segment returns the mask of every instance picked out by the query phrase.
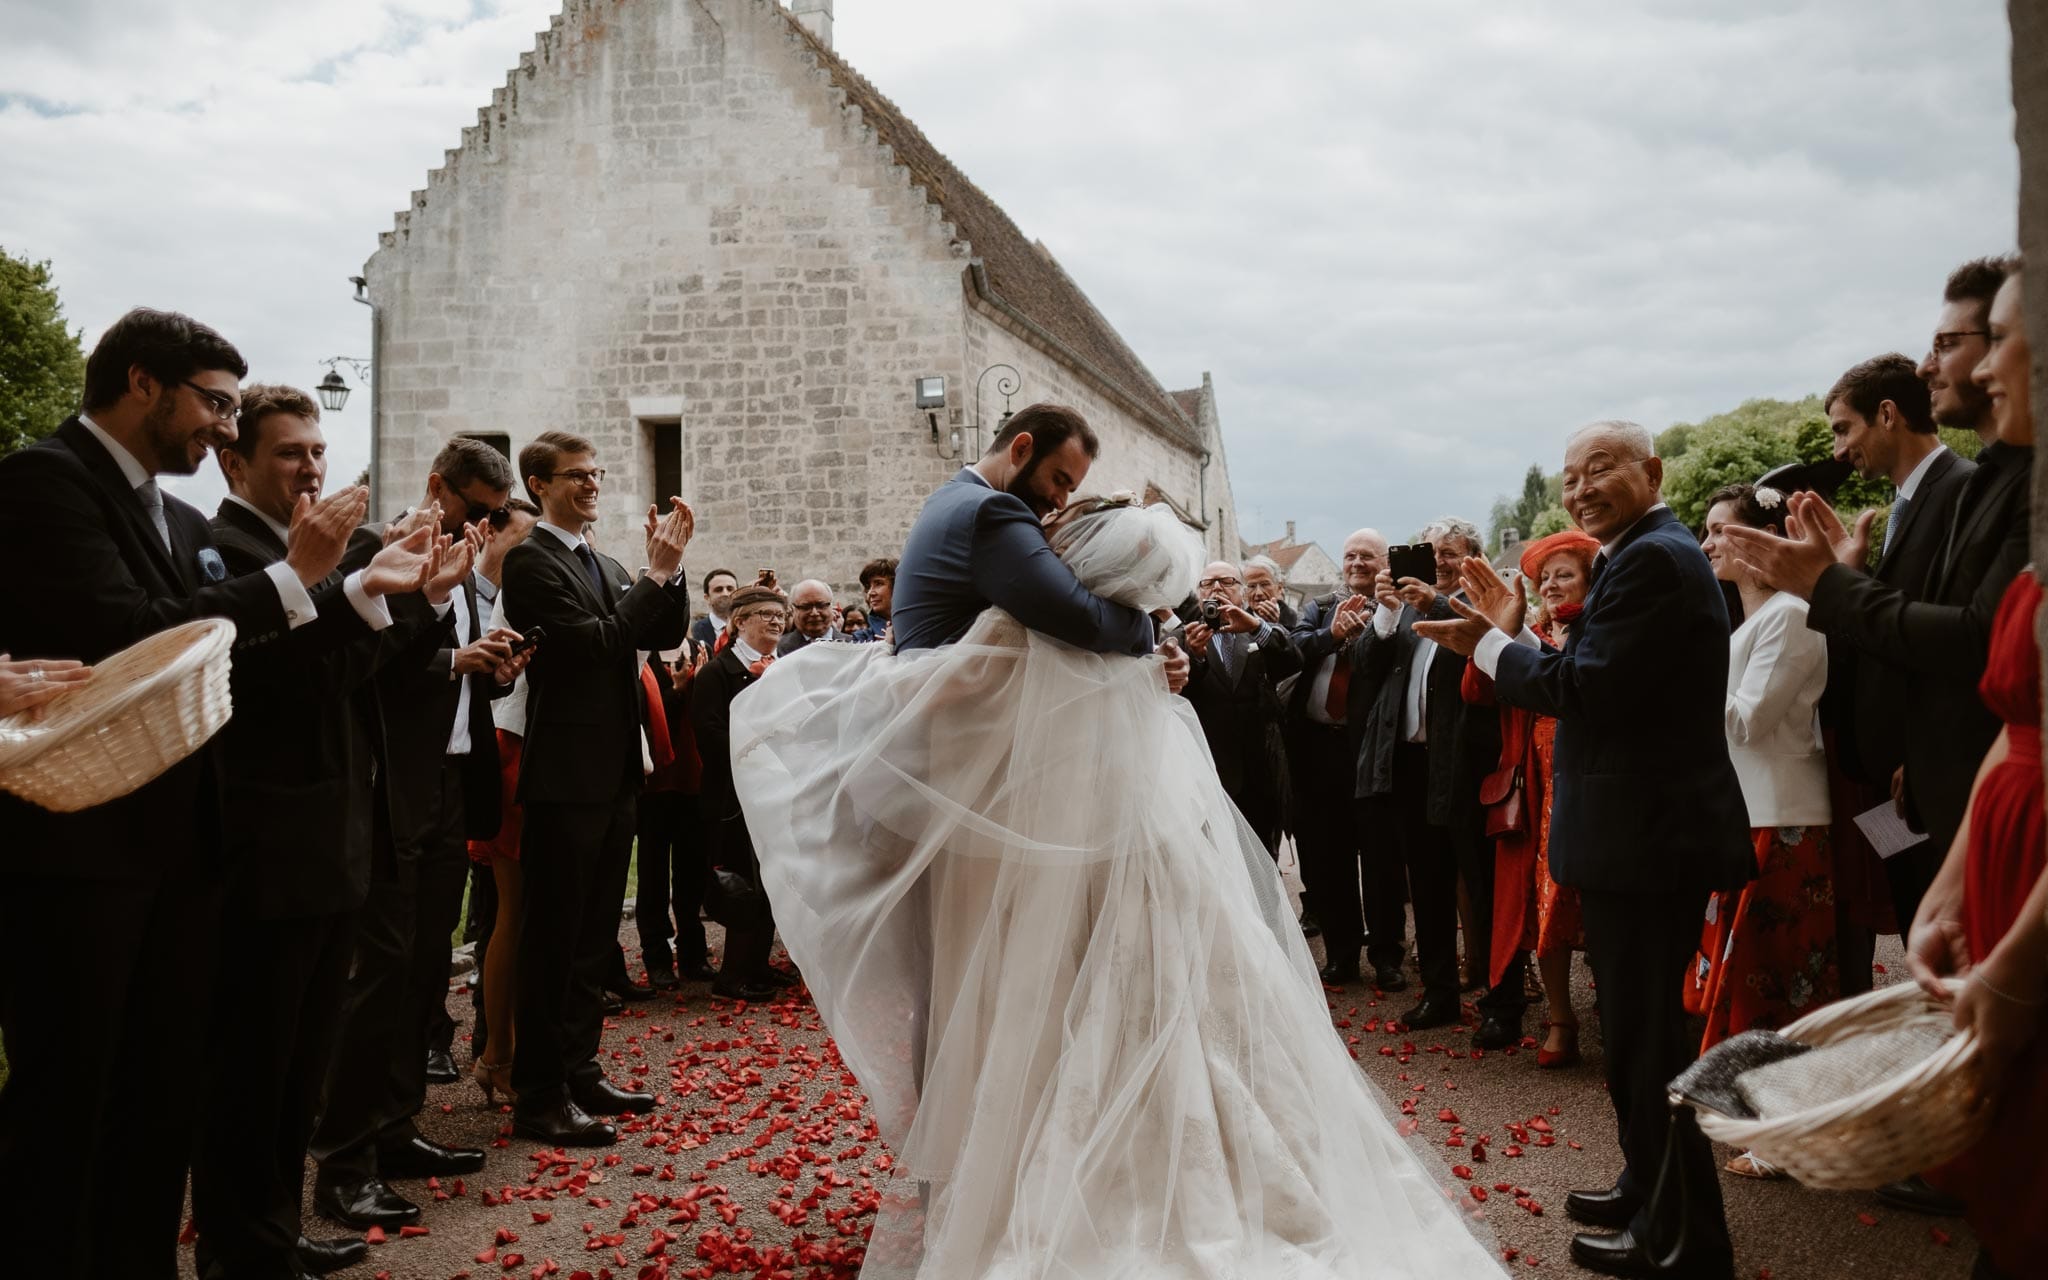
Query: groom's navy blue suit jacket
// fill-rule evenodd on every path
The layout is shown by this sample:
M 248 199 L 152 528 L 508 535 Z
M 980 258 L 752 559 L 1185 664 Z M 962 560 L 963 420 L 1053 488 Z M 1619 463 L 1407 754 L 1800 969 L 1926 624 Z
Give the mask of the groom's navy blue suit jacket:
M 1746 807 L 1727 749 L 1725 723 L 1730 626 L 1722 591 L 1693 536 L 1667 508 L 1652 510 L 1616 542 L 1562 651 L 1510 643 L 1500 654 L 1495 677 L 1498 698 L 1557 719 L 1550 863 L 1556 882 L 1589 891 L 1666 892 L 1734 889 L 1755 875 Z
M 1151 619 L 1141 611 L 1102 599 L 1089 592 L 1051 549 L 1037 516 L 1018 497 L 995 490 L 971 468 L 965 468 L 927 500 L 907 539 L 897 568 L 891 618 L 899 652 L 936 647 L 959 639 L 988 605 L 1001 607 L 1026 626 L 1087 650 L 1143 656 L 1152 652 L 1155 638 Z

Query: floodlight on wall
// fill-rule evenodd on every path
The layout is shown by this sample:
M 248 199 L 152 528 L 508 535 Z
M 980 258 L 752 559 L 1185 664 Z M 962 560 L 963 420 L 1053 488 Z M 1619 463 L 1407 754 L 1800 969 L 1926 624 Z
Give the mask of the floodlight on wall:
M 339 364 L 348 364 L 365 383 L 371 379 L 371 363 L 368 359 L 336 356 L 318 361 L 329 370 L 316 387 L 316 394 L 324 410 L 337 413 L 342 410 L 352 390 L 335 367 Z
M 945 378 L 941 375 L 919 376 L 914 381 L 914 404 L 916 409 L 925 413 L 930 427 L 932 444 L 940 457 L 948 459 L 959 457 L 959 432 L 956 427 L 951 434 L 951 453 L 939 446 L 940 434 L 938 411 L 946 406 Z

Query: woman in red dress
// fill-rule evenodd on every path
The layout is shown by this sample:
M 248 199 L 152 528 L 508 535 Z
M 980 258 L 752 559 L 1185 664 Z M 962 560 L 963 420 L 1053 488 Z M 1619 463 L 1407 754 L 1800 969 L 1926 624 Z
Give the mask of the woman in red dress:
M 2029 567 L 2008 588 L 1994 626 L 1980 694 L 2005 725 L 1979 769 L 1964 822 L 1911 927 L 1908 963 L 1921 983 L 1941 995 L 1940 978 L 1952 974 L 1966 979 L 1955 999 L 1955 1025 L 1975 1033 L 1999 1101 L 1988 1136 L 1962 1157 L 1930 1176 L 1941 1189 L 1962 1199 L 1983 1249 L 1975 1274 L 1981 1280 L 2039 1274 L 2048 1249 L 2048 1164 L 2039 1155 L 2048 1142 L 2048 885 L 2041 740 L 2040 658 L 2035 636 L 2043 587 Z M 2029 394 L 2029 355 L 2020 306 L 2020 273 L 2016 269 L 1997 294 L 1989 314 L 1989 351 L 1972 376 L 1990 395 L 2000 440 L 2020 447 L 2034 444 Z
M 1495 887 L 1488 985 L 1500 983 L 1512 956 L 1534 950 L 1549 1010 L 1545 1038 L 1537 1056 L 1539 1068 L 1567 1067 L 1579 1061 L 1577 1016 L 1570 1002 L 1569 978 L 1572 952 L 1584 949 L 1576 892 L 1559 886 L 1548 873 L 1555 719 L 1501 705 L 1502 769 L 1521 767 L 1528 824 L 1523 832 L 1495 840 Z M 1591 565 L 1600 544 L 1579 530 L 1568 530 L 1534 541 L 1524 551 L 1518 567 L 1542 603 L 1533 629 L 1549 643 L 1561 647 L 1589 589 Z M 1473 663 L 1466 664 L 1462 690 L 1466 702 L 1485 706 L 1494 702 L 1492 681 Z

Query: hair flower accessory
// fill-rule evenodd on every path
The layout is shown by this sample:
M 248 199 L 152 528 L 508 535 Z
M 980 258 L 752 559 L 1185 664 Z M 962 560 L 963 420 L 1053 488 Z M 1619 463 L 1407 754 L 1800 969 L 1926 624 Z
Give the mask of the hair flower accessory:
M 1113 491 L 1101 500 L 1103 506 L 1135 506 L 1138 500 L 1138 496 L 1133 490 L 1124 489 Z
M 1767 510 L 1776 510 L 1784 504 L 1785 496 L 1779 490 L 1769 487 L 1759 487 L 1754 490 L 1754 499 L 1758 506 Z

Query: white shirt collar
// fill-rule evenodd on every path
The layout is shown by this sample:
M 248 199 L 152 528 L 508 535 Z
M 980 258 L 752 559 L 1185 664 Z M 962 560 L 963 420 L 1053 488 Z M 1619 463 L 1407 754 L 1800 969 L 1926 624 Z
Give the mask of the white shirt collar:
M 231 493 L 226 496 L 226 500 L 234 503 L 256 515 L 271 530 L 281 543 L 289 544 L 289 527 L 280 523 L 245 499 L 237 495 Z
M 745 665 L 750 666 L 762 660 L 764 655 L 753 649 L 735 635 L 729 647 L 741 661 Z
M 1668 510 L 1668 504 L 1660 501 L 1647 510 L 1639 519 L 1609 541 L 1600 546 L 1598 554 L 1612 559 L 1612 555 L 1617 545 L 1645 519 L 1650 515 L 1660 510 Z
M 78 417 L 79 422 L 106 448 L 122 472 L 131 489 L 140 487 L 153 479 L 155 475 L 138 461 L 130 451 L 82 412 Z
M 1929 452 L 1916 466 L 1903 483 L 1898 486 L 1898 497 L 1909 500 L 1913 498 L 1931 464 L 1946 450 L 1946 445 L 1938 445 L 1935 449 Z
M 544 530 L 556 537 L 572 551 L 587 544 L 580 536 L 545 520 L 538 520 L 534 528 Z
M 962 468 L 962 475 L 966 477 L 972 482 L 993 489 L 994 487 L 979 471 L 972 466 L 967 466 Z

